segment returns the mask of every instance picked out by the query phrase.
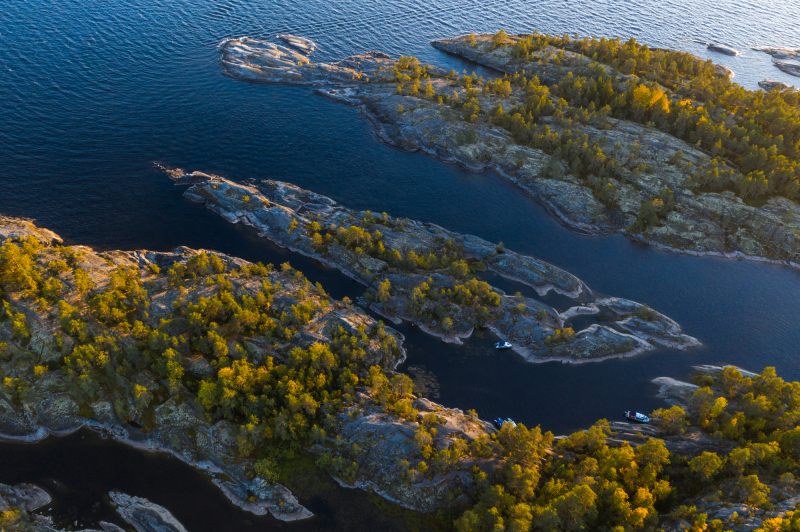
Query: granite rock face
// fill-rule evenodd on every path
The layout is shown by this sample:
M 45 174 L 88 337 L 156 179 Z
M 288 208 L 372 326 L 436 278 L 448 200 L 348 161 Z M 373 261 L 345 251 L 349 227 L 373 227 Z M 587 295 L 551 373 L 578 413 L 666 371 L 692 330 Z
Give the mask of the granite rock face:
M 24 483 L 15 486 L 0 484 L 0 516 L 4 517 L 1 530 L 5 532 L 66 532 L 54 526 L 51 517 L 32 513 L 52 503 L 49 493 L 34 484 Z M 84 530 L 76 532 L 125 532 L 121 527 L 111 523 L 101 521 L 99 524 L 102 530 Z M 152 529 L 157 532 L 172 530 L 172 529 Z
M 274 63 L 284 52 L 273 49 L 275 45 L 246 43 L 249 48 L 268 49 L 268 53 L 242 48 L 242 43 L 232 39 L 222 47 L 222 62 L 227 74 L 246 81 L 327 86 L 314 90 L 317 94 L 358 108 L 363 116 L 370 120 L 380 140 L 403 151 L 420 151 L 445 161 L 458 163 L 473 171 L 493 170 L 539 200 L 563 224 L 584 232 L 621 232 L 660 249 L 696 255 L 711 255 L 772 261 L 800 268 L 800 207 L 792 201 L 775 197 L 759 208 L 746 204 L 730 192 L 712 193 L 697 191 L 689 181 L 694 169 L 708 161 L 710 156 L 676 137 L 630 121 L 608 118 L 600 123 L 573 123 L 568 127 L 614 148 L 608 152 L 618 160 L 634 160 L 643 171 L 633 172 L 622 182 L 613 181 L 618 191 L 618 206 L 612 209 L 601 203 L 589 183 L 570 174 L 569 169 L 547 173 L 551 159 L 544 151 L 515 143 L 510 133 L 486 120 L 470 124 L 448 104 L 399 89 L 395 70 L 401 62 L 373 52 L 351 57 L 334 64 L 303 64 L 294 58 L 288 64 Z M 489 47 L 490 36 L 479 35 L 474 47 L 466 36 L 432 41 L 433 46 L 510 75 L 524 69 L 528 75 L 535 74 L 543 84 L 552 85 L 576 71 L 589 68 L 592 59 L 573 52 L 549 47 L 534 53 L 526 63 L 513 58 L 510 47 Z M 666 188 L 674 192 L 676 204 L 673 210 L 656 225 L 639 232 L 632 229 L 641 205 Z M 466 97 L 466 89 L 452 84 L 446 72 L 431 65 L 419 65 L 427 71 L 434 95 Z M 483 109 L 494 109 L 499 103 L 506 110 L 525 103 L 524 90 L 513 88 L 507 97 L 480 92 L 474 97 Z M 565 128 L 546 116 L 539 121 L 561 134 Z M 608 66 L 602 66 L 622 84 L 629 78 Z M 732 72 L 720 66 L 720 76 L 730 76 Z M 668 161 L 680 155 L 681 161 L 674 164 Z
M 695 338 L 682 334 L 681 328 L 675 321 L 660 313 L 635 302 L 619 298 L 606 298 L 595 302 L 596 305 L 606 307 L 624 319 L 617 322 L 619 326 L 637 337 L 663 346 L 681 350 L 699 345 L 699 343 Z
M 192 173 L 173 177 L 178 184 L 192 184 L 184 196 L 202 203 L 228 220 L 254 226 L 265 238 L 339 269 L 367 286 L 370 308 L 392 320 L 406 320 L 416 324 L 424 331 L 455 343 L 470 335 L 475 327 L 485 326 L 514 345 L 514 349 L 530 362 L 560 361 L 583 362 L 633 355 L 652 348 L 652 342 L 680 348 L 698 344 L 697 340 L 681 334 L 678 324 L 655 311 L 652 321 L 646 323 L 634 317 L 619 322 L 619 329 L 597 324 L 577 332 L 565 329 L 565 317 L 551 307 L 537 300 L 519 295 L 512 296 L 475 280 L 469 281 L 446 265 L 422 267 L 419 262 L 409 267 L 408 257 L 450 257 L 450 261 L 459 259 L 535 288 L 541 296 L 551 290 L 575 298 L 591 298 L 590 292 L 577 277 L 551 264 L 505 249 L 474 236 L 456 233 L 435 225 L 352 211 L 341 206 L 331 199 L 283 182 L 265 180 L 256 185 L 243 185 L 205 174 Z M 364 249 L 346 245 L 347 233 L 343 231 L 356 231 L 354 238 L 374 237 L 381 242 L 363 240 Z M 623 300 L 605 300 L 606 304 L 621 308 Z M 378 284 L 389 282 L 389 289 L 380 296 Z M 626 301 L 633 314 L 642 305 Z M 323 229 L 332 231 L 323 239 L 318 232 Z M 342 239 L 330 238 L 341 233 Z
M 0 244 L 7 239 L 21 239 L 30 236 L 36 237 L 40 241 L 49 245 L 55 244 L 59 244 L 63 241 L 57 234 L 47 229 L 38 227 L 31 221 L 18 218 L 12 218 L 0 215 Z
M 49 504 L 52 500 L 49 494 L 41 488 L 33 484 L 23 483 L 13 486 L 9 486 L 4 484 L 0 484 L 0 512 L 8 510 L 11 506 L 29 513 L 39 509 Z

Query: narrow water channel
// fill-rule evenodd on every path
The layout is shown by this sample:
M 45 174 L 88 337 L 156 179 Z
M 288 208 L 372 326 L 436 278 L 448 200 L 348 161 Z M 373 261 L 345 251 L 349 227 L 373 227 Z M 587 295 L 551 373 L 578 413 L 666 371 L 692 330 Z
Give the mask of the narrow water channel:
M 0 483 L 11 485 L 22 482 L 32 482 L 44 488 L 53 497 L 53 503 L 42 510 L 41 514 L 53 516 L 56 525 L 69 529 L 96 527 L 101 519 L 128 527 L 116 514 L 107 495 L 110 490 L 118 490 L 130 495 L 143 497 L 166 508 L 191 532 L 251 531 L 342 532 L 357 530 L 383 530 L 387 532 L 400 532 L 407 529 L 403 518 L 389 516 L 370 501 L 370 495 L 361 490 L 342 488 L 328 476 L 318 471 L 299 469 L 289 486 L 303 505 L 316 515 L 308 520 L 286 523 L 269 516 L 256 516 L 233 505 L 211 481 L 209 476 L 169 455 L 137 450 L 83 429 L 69 436 L 49 439 L 35 445 L 0 443 Z

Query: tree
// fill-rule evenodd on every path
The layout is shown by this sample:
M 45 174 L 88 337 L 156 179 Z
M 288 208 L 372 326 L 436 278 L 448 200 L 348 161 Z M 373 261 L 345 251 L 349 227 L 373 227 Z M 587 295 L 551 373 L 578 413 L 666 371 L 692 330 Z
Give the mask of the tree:
M 690 469 L 700 477 L 704 481 L 710 481 L 713 476 L 720 470 L 723 464 L 723 460 L 714 452 L 703 452 L 702 454 L 696 457 L 689 462 Z
M 668 409 L 658 409 L 650 415 L 661 424 L 669 434 L 678 434 L 687 425 L 686 418 L 686 413 L 682 407 L 676 405 Z
M 379 302 L 383 302 L 387 300 L 391 297 L 390 289 L 391 285 L 390 280 L 386 279 L 378 285 L 378 289 L 377 298 Z
M 737 483 L 743 501 L 751 505 L 761 508 L 766 507 L 769 503 L 769 487 L 759 481 L 758 475 L 752 475 L 740 477 Z
M 278 464 L 273 458 L 265 458 L 257 461 L 254 466 L 254 471 L 257 477 L 261 478 L 269 483 L 274 483 L 278 481 L 279 474 L 278 473 Z
M 501 46 L 504 46 L 511 42 L 505 30 L 502 29 L 493 35 L 491 43 L 491 49 L 495 49 Z

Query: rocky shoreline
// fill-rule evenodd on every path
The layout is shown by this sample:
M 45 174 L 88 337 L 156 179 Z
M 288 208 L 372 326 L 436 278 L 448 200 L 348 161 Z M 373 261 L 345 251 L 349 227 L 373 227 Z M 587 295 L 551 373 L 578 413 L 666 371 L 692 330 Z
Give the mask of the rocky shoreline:
M 147 435 L 129 425 L 101 422 L 91 419 L 82 419 L 73 426 L 56 431 L 40 424 L 33 434 L 19 435 L 0 433 L 0 442 L 34 444 L 41 442 L 50 437 L 63 437 L 68 436 L 84 428 L 122 444 L 144 452 L 169 454 L 182 462 L 211 476 L 213 482 L 233 504 L 255 515 L 265 515 L 269 513 L 280 521 L 292 521 L 313 517 L 312 513 L 302 506 L 287 488 L 276 484 L 274 491 L 278 495 L 270 500 L 248 501 L 247 493 L 253 492 L 254 484 L 242 480 L 234 482 L 228 481 L 223 482 L 219 477 L 231 479 L 241 476 L 234 470 L 222 467 L 212 460 L 194 460 L 184 449 L 178 450 L 167 441 L 170 436 L 161 434 Z M 286 512 L 286 508 L 293 508 L 293 511 Z
M 598 202 L 591 191 L 567 173 L 561 177 L 541 177 L 551 158 L 539 150 L 513 144 L 508 133 L 488 123 L 472 124 L 463 122 L 447 106 L 413 94 L 399 93 L 391 73 L 399 62 L 377 54 L 365 54 L 348 58 L 334 64 L 333 73 L 326 81 L 314 64 L 292 66 L 290 75 L 280 68 L 240 74 L 241 67 L 232 68 L 223 48 L 223 66 L 228 74 L 243 80 L 270 83 L 293 83 L 293 79 L 341 88 L 314 90 L 318 94 L 349 105 L 358 106 L 362 115 L 369 119 L 381 141 L 402 151 L 420 151 L 446 162 L 456 162 L 473 171 L 492 170 L 538 200 L 568 228 L 589 233 L 620 233 L 664 251 L 765 261 L 797 268 L 800 263 L 800 206 L 783 198 L 774 198 L 758 208 L 747 205 L 730 193 L 697 193 L 684 184 L 689 172 L 684 165 L 665 165 L 663 161 L 680 151 L 684 161 L 699 165 L 708 160 L 708 155 L 671 136 L 632 122 L 609 119 L 605 127 L 579 126 L 591 138 L 608 138 L 608 144 L 621 141 L 622 158 L 627 157 L 631 143 L 646 147 L 637 155 L 640 165 L 659 170 L 630 177 L 632 185 L 617 183 L 620 194 L 620 210 L 612 212 Z M 546 62 L 544 68 L 531 61 L 522 66 L 511 59 L 508 49 L 502 48 L 489 52 L 486 45 L 470 46 L 466 36 L 432 42 L 433 47 L 461 56 L 510 75 L 523 67 L 535 73 L 544 84 L 556 83 L 575 68 L 586 68 L 591 61 L 578 53 L 560 51 L 570 64 L 569 68 Z M 631 229 L 641 202 L 668 186 L 675 193 L 676 207 L 657 225 L 642 232 Z M 464 95 L 440 69 L 425 64 L 435 95 L 448 95 L 451 90 Z M 477 98 L 487 108 L 498 103 L 510 109 L 519 99 L 512 90 L 511 97 L 494 99 L 484 93 Z M 255 67 L 266 61 L 263 56 L 240 54 L 237 61 Z M 556 52 L 546 49 L 537 56 L 547 61 Z M 474 136 L 468 145 L 458 141 L 468 135 Z M 477 36 L 479 44 L 487 42 L 489 36 Z
M 186 391 L 174 394 L 162 387 L 157 402 L 146 409 L 131 397 L 114 399 L 111 390 L 100 389 L 90 402 L 75 396 L 56 336 L 64 343 L 74 341 L 59 331 L 56 315 L 36 307 L 19 294 L 0 292 L 12 316 L 24 315 L 29 338 L 22 343 L 14 335 L 9 320 L 0 321 L 0 441 L 34 444 L 50 436 L 65 436 L 85 427 L 141 451 L 169 453 L 183 462 L 210 475 L 214 484 L 237 506 L 256 515 L 270 514 L 278 520 L 292 521 L 313 516 L 285 486 L 253 475 L 254 459 L 241 456 L 237 450 L 241 429 L 228 420 L 207 420 L 199 401 Z M 213 256 L 232 268 L 226 279 L 216 276 L 216 283 L 237 282 L 241 291 L 262 283 L 250 276 L 238 277 L 234 271 L 256 265 L 224 255 L 181 247 L 170 253 L 144 251 L 99 253 L 82 246 L 60 247 L 61 238 L 26 221 L 5 217 L 0 225 L 0 243 L 10 240 L 31 243 L 33 237 L 46 239 L 47 246 L 39 250 L 38 260 L 47 266 L 63 255 L 77 262 L 73 267 L 87 272 L 94 286 L 107 288 L 120 268 L 138 272 L 154 294 L 149 307 L 153 321 L 170 314 L 176 296 L 189 297 L 189 291 L 159 282 L 159 268 L 179 268 L 200 257 Z M 350 458 L 363 465 L 357 476 L 343 481 L 350 487 L 369 489 L 406 508 L 422 511 L 436 511 L 456 484 L 468 489 L 472 481 L 466 473 L 443 472 L 433 475 L 430 481 L 396 489 L 384 473 L 393 453 L 384 446 L 380 452 L 371 452 L 373 432 L 394 433 L 392 444 L 414 448 L 414 432 L 423 419 L 409 421 L 398 415 L 387 414 L 372 398 L 372 389 L 359 387 L 355 405 L 330 422 L 342 435 L 352 430 L 363 450 Z M 329 301 L 322 291 L 317 294 L 298 272 L 284 268 L 282 273 L 270 272 L 269 278 L 277 292 L 274 300 L 277 310 L 313 300 L 323 311 L 300 330 L 287 345 L 264 346 L 257 338 L 247 338 L 249 355 L 264 364 L 266 352 L 281 360 L 291 357 L 294 346 L 336 341 L 346 330 L 362 336 L 366 352 L 360 355 L 364 363 L 384 366 L 389 372 L 404 360 L 403 337 L 399 332 L 380 326 L 356 306 Z M 467 423 L 485 437 L 494 430 L 489 425 L 461 413 L 409 396 L 422 409 L 434 409 L 440 417 L 451 419 L 458 425 Z M 201 358 L 191 357 L 181 361 L 185 371 L 197 377 L 208 377 L 214 368 Z M 144 385 L 138 392 L 165 386 L 148 368 L 135 377 Z M 318 453 L 341 456 L 338 441 L 330 437 L 310 449 Z M 463 430 L 449 434 L 443 430 L 436 444 L 445 450 Z M 209 287 L 195 284 L 195 298 L 208 294 Z M 360 412 L 371 412 L 368 423 L 364 425 Z M 25 365 L 36 359 L 36 370 Z M 375 336 L 368 341 L 366 331 Z
M 320 368 L 356 347 L 367 371 L 341 374 L 351 382 L 342 401 L 326 410 L 325 431 L 318 428 L 301 447 L 316 456 L 315 465 L 328 472 L 341 486 L 371 491 L 400 507 L 432 515 L 444 508 L 469 508 L 488 479 L 502 480 L 514 467 L 514 455 L 539 442 L 544 456 L 569 460 L 569 441 L 581 442 L 581 432 L 554 440 L 552 434 L 507 424 L 499 430 L 470 411 L 448 408 L 412 394 L 412 380 L 391 370 L 402 358 L 402 337 L 346 303 L 332 302 L 286 263 L 281 273 L 228 256 L 182 248 L 172 252 L 97 252 L 81 246 L 62 247 L 56 234 L 48 247 L 31 238 L 43 232 L 32 223 L 6 218 L 0 228 L 4 261 L 19 249 L 35 258 L 43 283 L 52 283 L 56 273 L 79 290 L 83 270 L 97 288 L 89 307 L 95 310 L 104 293 L 121 283 L 122 275 L 139 275 L 150 293 L 148 322 L 158 321 L 162 331 L 173 325 L 164 316 L 183 319 L 168 310 L 188 304 L 177 298 L 189 298 L 201 305 L 205 294 L 237 294 L 245 305 L 256 305 L 245 297 L 254 286 L 269 287 L 271 312 L 288 324 L 284 309 L 313 302 L 318 308 L 297 331 L 265 345 L 265 338 L 247 337 L 248 351 L 239 350 L 233 368 L 221 357 L 225 378 L 249 366 L 264 375 L 278 359 L 287 371 L 304 357 L 332 346 L 331 359 L 316 358 Z M 136 373 L 138 398 L 152 388 L 155 401 L 149 406 L 108 386 L 98 388 L 88 400 L 70 383 L 72 363 L 86 348 L 74 348 L 64 355 L 63 343 L 73 338 L 56 327 L 65 327 L 64 315 L 75 317 L 63 303 L 76 293 L 62 289 L 61 326 L 41 301 L 31 301 L 4 276 L 3 318 L 0 322 L 0 432 L 11 440 L 33 443 L 51 435 L 65 435 L 83 426 L 141 450 L 169 453 L 212 476 L 213 481 L 234 504 L 259 516 L 268 513 L 288 521 L 312 516 L 269 469 L 278 466 L 275 458 L 257 462 L 242 450 L 242 436 L 254 428 L 211 416 L 205 380 L 195 398 L 192 383 L 166 382 L 153 365 Z M 304 249 L 305 227 L 329 221 L 339 236 L 343 219 L 365 232 L 372 214 L 347 210 L 325 197 L 281 182 L 263 181 L 260 189 L 238 185 L 212 176 L 176 173 L 172 177 L 193 183 L 187 194 L 203 200 L 230 221 L 247 221 L 278 240 L 286 237 L 299 249 Z M 678 432 L 665 422 L 645 427 L 605 422 L 586 431 L 595 442 L 629 454 L 657 448 L 690 458 L 713 452 L 730 453 L 743 444 L 715 437 L 687 422 L 686 416 L 697 418 L 699 399 L 712 402 L 720 390 L 664 377 L 655 379 L 661 399 L 686 408 Z M 435 226 L 380 215 L 385 250 L 394 250 L 395 238 L 407 243 L 424 241 L 422 230 L 446 237 L 455 268 L 430 273 L 427 277 L 457 275 L 466 248 L 498 270 L 512 271 L 531 285 L 586 296 L 591 292 L 579 280 L 553 266 Z M 585 299 L 562 313 L 549 309 L 560 324 L 574 316 L 599 314 L 644 344 L 656 343 L 677 348 L 695 345 L 690 336 L 677 343 L 679 324 L 644 305 L 619 298 Z M 34 485 L 0 486 L 0 516 L 16 531 L 58 532 L 49 518 L 32 513 L 50 502 L 50 495 Z M 121 517 L 138 532 L 186 532 L 183 526 L 164 508 L 144 499 L 112 491 L 109 495 Z M 740 505 L 751 525 L 785 515 L 800 497 L 792 487 L 767 478 L 772 484 L 775 506 Z M 202 357 L 187 354 L 179 363 L 190 374 L 209 377 L 214 367 Z M 715 385 L 714 376 L 723 373 L 731 383 L 729 368 L 698 365 L 697 383 Z M 724 519 L 727 505 L 697 497 L 698 508 Z M 759 375 L 736 369 L 748 385 L 775 375 L 769 367 Z M 679 530 L 682 522 L 671 515 L 658 517 L 661 528 Z M 387 303 L 393 294 L 380 282 L 374 295 L 384 294 L 371 303 Z M 363 280 L 364 271 L 349 261 L 334 260 Z M 613 330 L 595 324 L 575 336 Z M 218 273 L 196 279 L 205 264 Z M 115 524 L 100 523 L 104 532 L 121 532 Z M 68 274 L 58 256 L 74 261 Z M 504 316 L 494 320 L 494 326 L 505 331 Z M 26 323 L 27 340 L 21 341 L 21 319 Z M 376 267 L 375 257 L 355 257 Z M 389 267 L 374 269 L 403 278 Z M 486 246 L 494 249 L 490 256 L 477 251 Z M 392 316 L 391 305 L 376 305 Z M 657 411 L 660 421 L 674 413 Z M 133 330 L 142 331 L 143 323 L 133 323 Z M 128 324 L 115 331 L 124 336 Z M 168 275 L 158 271 L 172 264 Z M 522 262 L 522 271 L 509 269 Z M 124 377 L 123 365 L 114 372 Z M 409 267 L 406 276 L 418 275 Z
M 625 333 L 599 324 L 580 331 L 566 331 L 565 317 L 545 303 L 519 295 L 513 296 L 476 281 L 467 281 L 470 268 L 482 268 L 534 288 L 541 296 L 552 290 L 572 298 L 588 298 L 591 294 L 582 281 L 567 272 L 535 258 L 517 254 L 473 236 L 455 233 L 435 225 L 347 210 L 331 199 L 287 183 L 266 180 L 257 185 L 244 185 L 198 172 L 186 174 L 175 170 L 171 176 L 177 183 L 191 186 L 184 194 L 190 200 L 201 203 L 230 222 L 250 225 L 273 242 L 338 269 L 367 287 L 370 308 L 396 323 L 400 320 L 412 322 L 425 332 L 453 343 L 470 336 L 475 326 L 485 326 L 514 345 L 514 350 L 530 362 L 564 361 L 576 363 L 628 356 L 653 349 L 655 344 L 678 349 L 699 345 L 698 340 L 683 334 L 675 322 L 655 311 L 649 314 L 649 332 L 641 324 L 642 320 L 632 318 L 618 322 Z M 612 298 L 596 302 L 631 316 L 642 306 L 637 303 Z M 432 257 L 440 262 L 445 255 L 450 263 L 426 268 L 416 263 L 409 268 L 408 257 Z M 360 247 L 346 243 L 350 237 L 363 239 Z M 439 290 L 452 294 L 444 298 L 430 294 Z M 629 312 L 620 311 L 622 301 L 627 302 Z M 453 268 L 465 269 L 455 276 Z M 382 293 L 380 283 L 388 284 Z M 476 299 L 477 290 L 484 294 Z
M 33 530 L 37 532 L 65 532 L 53 526 L 52 518 L 32 513 L 51 503 L 51 497 L 44 489 L 32 484 L 23 483 L 15 486 L 0 485 L 0 517 L 4 519 L 2 524 L 13 526 L 12 530 Z M 186 532 L 185 528 L 168 510 L 141 497 L 135 497 L 116 491 L 110 491 L 109 496 L 121 518 L 138 532 Z M 103 532 L 124 532 L 123 528 L 108 522 L 100 521 L 99 524 Z M 87 529 L 79 532 L 101 532 Z

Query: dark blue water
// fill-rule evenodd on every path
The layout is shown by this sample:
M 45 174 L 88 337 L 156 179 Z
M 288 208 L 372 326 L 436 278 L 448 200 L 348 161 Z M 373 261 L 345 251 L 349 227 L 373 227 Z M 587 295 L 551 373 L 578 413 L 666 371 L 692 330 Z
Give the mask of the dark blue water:
M 331 478 L 322 473 L 300 468 L 289 485 L 307 508 L 315 514 L 312 518 L 297 522 L 281 522 L 269 515 L 259 516 L 243 511 L 231 503 L 204 473 L 189 466 L 169 455 L 147 453 L 101 438 L 85 429 L 63 438 L 51 438 L 35 445 L 3 444 L 0 450 L 3 462 L 0 471 L 0 482 L 12 485 L 23 482 L 32 482 L 49 492 L 54 501 L 39 512 L 52 516 L 57 526 L 70 530 L 96 526 L 100 520 L 113 522 L 127 529 L 131 529 L 116 513 L 108 495 L 110 490 L 118 490 L 129 495 L 145 497 L 169 510 L 190 532 L 219 532 L 223 531 L 252 532 L 263 530 L 301 532 L 342 532 L 379 529 L 388 532 L 407 530 L 403 516 L 388 516 L 369 501 L 369 495 L 361 490 L 342 488 Z
M 661 253 L 617 236 L 586 237 L 565 230 L 533 200 L 493 174 L 474 174 L 421 155 L 398 152 L 377 142 L 369 125 L 352 109 L 315 96 L 306 88 L 244 84 L 221 75 L 216 46 L 225 38 L 247 34 L 264 38 L 281 29 L 305 34 L 319 42 L 319 58 L 334 58 L 369 48 L 415 54 L 434 63 L 472 70 L 472 66 L 430 48 L 428 40 L 438 36 L 506 27 L 513 31 L 545 30 L 634 36 L 655 45 L 694 46 L 680 38 L 721 39 L 743 49 L 745 44 L 793 44 L 800 15 L 776 28 L 773 8 L 724 2 L 705 5 L 704 15 L 676 32 L 674 23 L 697 5 L 663 1 L 645 7 L 610 3 L 437 2 L 428 4 L 339 2 L 295 3 L 119 1 L 9 1 L 0 12 L 0 99 L 3 103 L 0 138 L 0 213 L 31 217 L 72 241 L 104 248 L 167 250 L 179 245 L 216 249 L 252 260 L 277 263 L 289 260 L 337 297 L 358 295 L 359 287 L 336 272 L 275 247 L 186 200 L 154 166 L 154 162 L 220 174 L 233 179 L 271 178 L 289 181 L 334 197 L 348 206 L 424 220 L 506 244 L 511 249 L 541 257 L 578 275 L 598 292 L 646 302 L 676 319 L 707 345 L 684 354 L 667 351 L 627 360 L 580 366 L 522 364 L 515 355 L 490 353 L 462 360 L 461 353 L 484 350 L 490 340 L 472 339 L 466 348 L 447 347 L 421 335 L 409 335 L 410 365 L 424 366 L 438 378 L 444 404 L 477 409 L 483 416 L 507 415 L 560 432 L 641 404 L 651 392 L 648 381 L 657 375 L 686 375 L 693 363 L 729 362 L 757 370 L 774 364 L 786 378 L 800 378 L 795 346 L 800 345 L 798 274 L 786 268 L 753 263 Z M 739 73 L 741 79 L 761 73 L 757 67 Z
M 526 363 L 512 353 L 493 352 L 491 334 L 469 339 L 464 346 L 449 346 L 405 326 L 410 367 L 427 379 L 444 405 L 476 409 L 483 417 L 506 416 L 559 433 L 632 408 L 647 410 L 661 405 L 649 380 L 659 375 L 687 376 L 692 364 L 726 362 L 757 370 L 771 364 L 788 379 L 800 379 L 797 347 L 800 343 L 800 274 L 785 267 L 661 253 L 618 236 L 586 237 L 565 230 L 532 199 L 491 173 L 473 174 L 419 154 L 404 154 L 382 145 L 354 110 L 313 95 L 307 88 L 242 84 L 221 75 L 216 47 L 223 39 L 245 35 L 266 38 L 281 30 L 311 36 L 319 45 L 318 59 L 332 59 L 369 49 L 414 56 L 450 68 L 474 70 L 475 66 L 438 52 L 427 44 L 430 39 L 472 31 L 563 31 L 634 37 L 655 46 L 677 47 L 728 65 L 748 89 L 765 77 L 798 82 L 773 68 L 767 55 L 745 50 L 748 45 L 800 46 L 800 4 L 790 3 L 656 1 L 647 3 L 599 1 L 470 1 L 308 2 L 220 0 L 4 0 L 0 14 L 0 213 L 31 217 L 73 242 L 104 248 L 167 250 L 179 245 L 211 249 L 275 264 L 288 260 L 336 297 L 358 295 L 360 288 L 336 272 L 275 247 L 185 199 L 154 166 L 154 162 L 223 175 L 231 179 L 266 178 L 286 180 L 330 196 L 348 206 L 428 221 L 505 244 L 511 249 L 540 257 L 576 274 L 598 292 L 646 302 L 677 320 L 705 346 L 683 353 L 663 349 L 630 359 L 576 366 Z M 685 38 L 725 42 L 746 52 L 735 58 L 710 54 Z

